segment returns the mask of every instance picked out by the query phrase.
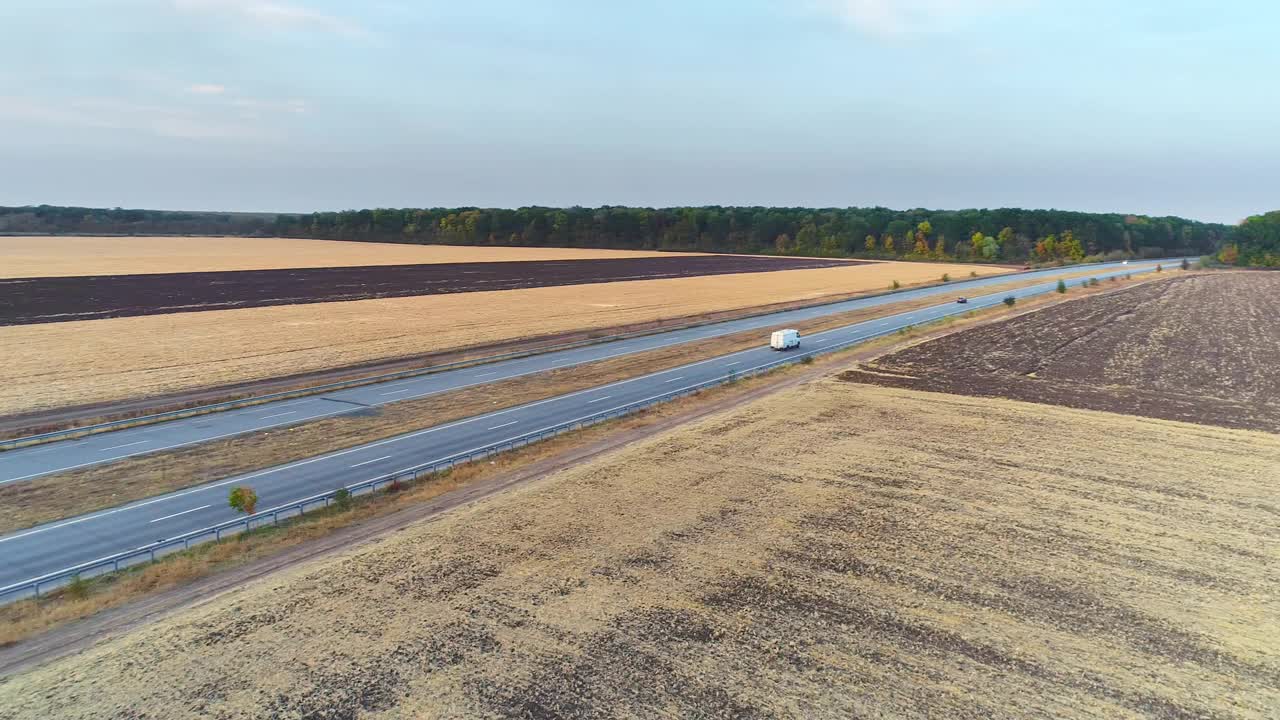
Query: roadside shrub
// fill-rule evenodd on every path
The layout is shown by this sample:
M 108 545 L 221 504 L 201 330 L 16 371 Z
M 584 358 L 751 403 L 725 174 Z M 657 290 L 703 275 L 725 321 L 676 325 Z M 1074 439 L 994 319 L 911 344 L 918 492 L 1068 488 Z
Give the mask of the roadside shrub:
M 385 492 L 389 494 L 395 494 L 399 492 L 404 488 L 400 480 L 397 477 L 385 486 Z
M 1185 271 L 1191 268 L 1190 262 L 1184 257 L 1181 262 L 1181 269 Z
M 941 277 L 942 282 L 949 282 L 951 278 L 950 279 L 950 274 L 944 273 Z
M 1099 283 L 1098 279 L 1095 276 L 1094 278 L 1090 278 L 1088 282 L 1089 286 L 1097 286 Z
M 1067 292 L 1067 287 L 1064 280 L 1059 279 L 1056 290 L 1059 294 L 1063 294 Z
M 895 290 L 900 289 L 901 285 L 899 281 L 897 280 L 893 280 L 892 283 L 891 288 Z
M 979 275 L 975 272 L 977 271 L 970 271 L 969 276 L 969 277 L 974 278 L 978 276 Z
M 1016 297 L 1011 295 L 1007 296 L 1003 299 L 1003 303 L 1008 307 L 1014 307 L 1017 301 Z
M 803 364 L 808 365 L 813 363 L 814 359 L 812 355 L 806 355 L 799 361 Z
M 228 498 L 230 507 L 247 515 L 252 515 L 255 511 L 258 500 L 256 493 L 251 487 L 245 486 L 241 486 L 232 489 L 229 494 Z
M 1155 273 L 1159 273 L 1163 272 L 1163 269 L 1162 264 L 1158 264 L 1155 268 Z
M 1117 282 L 1118 280 L 1118 276 L 1113 275 L 1108 279 L 1113 282 Z
M 350 509 L 352 502 L 350 491 L 344 487 L 339 489 L 334 493 L 333 500 L 334 503 L 340 511 L 346 511 Z
M 88 581 L 79 575 L 75 575 L 68 584 L 65 589 L 67 596 L 76 600 L 81 600 L 86 598 L 89 594 L 90 589 Z

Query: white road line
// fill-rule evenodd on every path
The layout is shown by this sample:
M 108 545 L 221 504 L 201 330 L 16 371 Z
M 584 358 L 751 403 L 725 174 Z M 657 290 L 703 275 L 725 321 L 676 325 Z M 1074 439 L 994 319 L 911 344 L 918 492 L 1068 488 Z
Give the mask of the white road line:
M 728 363 L 727 362 L 726 367 L 730 367 L 735 366 L 741 364 L 741 361 L 737 361 L 739 362 Z
M 350 466 L 351 468 L 355 468 L 370 464 L 393 457 L 392 455 L 388 455 L 359 463 Z
M 409 392 L 413 392 L 416 388 L 407 388 L 399 390 L 379 393 L 382 396 L 395 395 Z
M 150 441 L 144 440 L 110 447 L 101 449 L 101 451 L 107 451 L 127 447 L 139 445 Z
M 608 399 L 613 396 L 605 396 L 588 401 L 587 405 L 599 402 Z
M 812 341 L 816 344 L 819 344 L 824 343 L 828 341 L 827 339 L 821 339 L 819 340 Z
M 149 521 L 151 523 L 158 522 L 194 512 L 211 507 L 210 503 L 202 506 L 179 512 Z
M 264 416 L 257 418 L 262 420 L 269 419 L 286 416 L 288 415 L 297 414 L 297 411 L 289 411 L 282 413 L 277 413 L 272 415 Z
M 520 421 L 516 420 L 518 421 L 513 421 L 500 425 L 488 428 L 488 430 L 494 430 L 506 427 L 517 424 Z
M 679 377 L 672 378 L 664 381 L 664 383 L 669 383 L 674 382 L 680 380 L 684 378 L 684 376 L 677 376 Z
M 494 371 L 486 373 L 478 374 L 472 376 L 477 378 L 486 377 L 498 374 L 500 371 Z

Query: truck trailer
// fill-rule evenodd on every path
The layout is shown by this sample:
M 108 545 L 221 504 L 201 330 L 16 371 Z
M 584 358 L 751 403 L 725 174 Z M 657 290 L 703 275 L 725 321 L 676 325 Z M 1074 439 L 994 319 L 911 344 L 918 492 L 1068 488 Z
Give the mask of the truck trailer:
M 794 329 L 784 329 L 782 330 L 774 331 L 771 336 L 770 345 L 773 349 L 783 351 L 800 347 L 800 338 L 799 331 Z

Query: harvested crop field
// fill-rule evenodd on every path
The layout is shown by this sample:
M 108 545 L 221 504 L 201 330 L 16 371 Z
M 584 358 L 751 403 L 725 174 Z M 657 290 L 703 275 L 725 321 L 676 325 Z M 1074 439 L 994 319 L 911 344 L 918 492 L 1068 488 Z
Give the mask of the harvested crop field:
M 922 263 L 877 263 L 808 270 L 627 282 L 259 308 L 4 327 L 0 335 L 0 415 L 157 395 L 534 337 L 683 318 L 774 303 L 809 301 L 885 289 L 894 279 L 905 285 L 935 281 L 944 273 L 957 271 L 953 265 Z M 983 276 L 1007 272 L 1007 268 L 975 266 L 966 268 Z
M 227 309 L 504 290 L 718 275 L 760 273 L 866 264 L 855 261 L 806 258 L 774 258 L 758 256 L 714 255 L 683 256 L 670 255 L 663 257 L 583 260 L 436 264 L 248 271 L 20 279 L 0 281 L 0 325 L 29 324 Z
M 304 565 L 0 684 L 0 705 L 9 718 L 149 717 L 654 717 L 1271 717 L 1280 700 L 1280 610 L 1275 468 L 1280 462 L 1280 436 L 1007 401 L 950 396 L 826 380 L 809 384 L 694 424 L 329 560 Z
M 22 278 L 143 274 L 442 263 L 549 261 L 612 258 L 636 258 L 671 255 L 660 252 L 556 248 L 483 247 L 350 242 L 303 239 L 225 237 L 93 237 L 39 236 L 35 237 L 0 237 L 0 278 Z
M 1280 274 L 1235 272 L 1185 276 L 1069 303 L 900 350 L 842 375 L 847 380 L 888 386 L 1015 399 L 1280 433 Z

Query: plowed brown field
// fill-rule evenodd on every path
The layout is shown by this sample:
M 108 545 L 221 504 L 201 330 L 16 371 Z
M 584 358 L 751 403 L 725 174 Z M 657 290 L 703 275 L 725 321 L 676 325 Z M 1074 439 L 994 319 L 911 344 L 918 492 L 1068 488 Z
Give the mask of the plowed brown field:
M 1004 397 L 1078 408 L 1090 408 L 1192 422 L 1280 432 L 1280 274 L 1235 272 L 1181 277 L 1075 302 L 952 335 L 892 353 L 843 376 L 847 380 L 890 386 L 973 395 Z
M 830 381 L 816 382 L 647 441 L 335 558 L 297 568 L 1 684 L 0 713 L 12 718 L 221 717 L 942 717 L 951 718 L 1272 717 L 1280 703 L 1279 618 L 1275 470 L 1280 463 L 1280 436 L 998 400 L 950 396 Z

